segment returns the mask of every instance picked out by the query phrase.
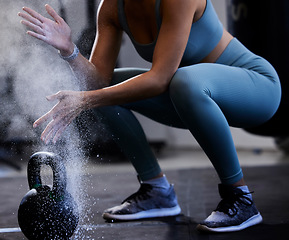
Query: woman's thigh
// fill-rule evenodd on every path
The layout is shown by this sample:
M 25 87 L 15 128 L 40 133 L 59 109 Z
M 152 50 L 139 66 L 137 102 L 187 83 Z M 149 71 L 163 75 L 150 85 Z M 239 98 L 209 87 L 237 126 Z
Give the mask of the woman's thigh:
M 209 98 L 211 101 L 215 102 L 217 107 L 221 110 L 231 126 L 242 127 L 254 126 L 262 123 L 268 120 L 274 114 L 278 107 L 280 99 L 280 87 L 279 82 L 276 82 L 259 73 L 243 68 L 218 64 L 208 64 L 204 63 L 186 67 L 179 69 L 173 78 L 170 89 L 171 93 L 177 91 L 174 98 L 179 101 L 183 101 L 183 106 L 187 106 L 189 113 L 189 108 L 201 108 L 205 98 Z
M 268 120 L 274 114 L 278 107 L 280 99 L 280 87 L 279 83 L 271 80 L 265 76 L 257 72 L 244 68 L 224 65 L 222 64 L 211 64 L 203 63 L 181 68 L 176 73 L 172 80 L 172 83 L 168 91 L 156 97 L 151 98 L 122 105 L 122 107 L 132 110 L 160 123 L 173 127 L 184 128 L 188 128 L 179 115 L 171 98 L 170 92 L 175 92 L 177 87 L 177 98 L 182 101 L 182 106 L 187 109 L 187 114 L 190 114 L 190 106 L 201 106 L 202 101 L 194 96 L 201 95 L 208 97 L 217 104 L 231 126 L 240 127 L 244 128 L 258 125 Z M 148 71 L 148 69 L 134 68 L 121 68 L 115 70 L 112 85 L 119 83 L 137 75 Z
M 170 99 L 169 92 L 166 92 L 158 96 L 148 99 L 143 100 L 121 105 L 123 107 L 132 110 L 141 114 L 157 122 L 170 126 L 180 128 L 185 128 L 185 127 L 175 109 Z M 148 71 L 148 69 L 134 68 L 120 68 L 115 70 L 112 82 L 112 86 L 113 85 L 120 83 L 130 78 Z

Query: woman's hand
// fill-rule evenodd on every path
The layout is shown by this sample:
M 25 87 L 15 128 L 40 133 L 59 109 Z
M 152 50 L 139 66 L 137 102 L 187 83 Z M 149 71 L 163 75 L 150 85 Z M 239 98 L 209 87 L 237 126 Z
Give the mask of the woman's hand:
M 34 122 L 33 127 L 37 127 L 45 122 L 50 119 L 52 119 L 48 124 L 44 130 L 41 135 L 41 140 L 48 144 L 51 140 L 54 144 L 59 138 L 68 125 L 85 109 L 86 103 L 84 100 L 84 92 L 70 91 L 60 91 L 53 95 L 47 97 L 47 100 L 50 101 L 58 100 L 58 103 L 48 112 Z
M 27 33 L 32 36 L 43 41 L 59 50 L 63 56 L 70 55 L 73 51 L 74 46 L 71 40 L 71 30 L 67 23 L 62 19 L 50 5 L 46 4 L 45 6 L 47 13 L 55 20 L 52 20 L 43 16 L 37 12 L 27 7 L 23 7 L 23 12 L 19 12 L 18 15 L 24 19 L 20 22 L 26 26 L 30 29 Z

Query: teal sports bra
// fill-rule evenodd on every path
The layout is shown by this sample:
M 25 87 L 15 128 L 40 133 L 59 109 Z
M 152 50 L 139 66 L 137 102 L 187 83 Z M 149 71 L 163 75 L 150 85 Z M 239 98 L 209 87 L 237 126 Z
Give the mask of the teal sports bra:
M 185 51 L 182 58 L 180 66 L 186 66 L 198 63 L 203 59 L 214 49 L 221 39 L 223 32 L 223 27 L 219 19 L 211 2 L 211 0 L 207 0 L 206 7 L 204 12 L 202 16 L 197 22 L 193 23 L 191 29 L 189 37 Z M 153 54 L 157 39 L 157 37 L 152 43 L 146 44 L 141 44 L 135 41 L 129 29 L 124 11 L 124 4 L 123 0 L 118 0 L 118 14 L 120 23 L 123 29 L 128 35 L 132 42 L 136 50 L 141 57 L 147 61 L 152 62 Z M 160 7 L 161 0 L 156 0 L 155 7 L 155 12 L 159 32 L 161 25 L 161 19 L 159 11 Z

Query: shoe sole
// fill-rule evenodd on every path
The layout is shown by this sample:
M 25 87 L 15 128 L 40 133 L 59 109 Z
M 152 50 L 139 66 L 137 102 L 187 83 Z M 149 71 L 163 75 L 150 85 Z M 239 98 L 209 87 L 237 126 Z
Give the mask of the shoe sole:
M 117 214 L 103 213 L 102 217 L 107 220 L 135 220 L 147 218 L 153 218 L 162 217 L 175 216 L 181 213 L 181 209 L 178 204 L 177 206 L 173 207 L 173 208 L 153 209 L 136 213 L 134 214 L 129 214 L 121 215 Z
M 197 226 L 197 230 L 201 231 L 212 232 L 230 232 L 239 231 L 254 225 L 256 225 L 262 222 L 263 221 L 262 217 L 260 213 L 257 213 L 259 214 L 253 216 L 241 224 L 239 225 L 233 226 L 221 227 L 211 228 L 205 225 L 200 224 Z

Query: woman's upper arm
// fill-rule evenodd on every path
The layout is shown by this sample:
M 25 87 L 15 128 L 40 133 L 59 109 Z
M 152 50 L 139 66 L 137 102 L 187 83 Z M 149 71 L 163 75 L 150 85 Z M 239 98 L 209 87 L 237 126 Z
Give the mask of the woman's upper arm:
M 162 80 L 166 82 L 163 83 L 168 85 L 171 78 L 178 68 L 185 50 L 189 36 L 193 20 L 197 7 L 196 1 L 192 0 L 184 0 L 180 1 L 172 0 L 163 0 L 162 3 L 162 22 L 158 38 L 153 57 L 152 71 L 162 75 Z
M 110 79 L 112 75 L 120 49 L 122 38 L 122 29 L 118 26 L 117 15 L 117 0 L 103 0 L 100 4 L 97 16 L 97 32 L 94 44 L 90 58 L 90 62 L 92 62 L 101 76 L 105 79 Z

